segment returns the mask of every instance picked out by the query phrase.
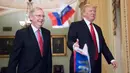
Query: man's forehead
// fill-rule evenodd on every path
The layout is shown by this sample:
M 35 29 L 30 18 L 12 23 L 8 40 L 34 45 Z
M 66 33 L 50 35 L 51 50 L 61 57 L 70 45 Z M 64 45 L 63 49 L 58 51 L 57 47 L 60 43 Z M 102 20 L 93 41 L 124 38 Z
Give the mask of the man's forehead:
M 86 8 L 97 8 L 97 6 L 92 4 L 87 4 L 83 6 Z
M 86 9 L 97 9 L 94 7 L 86 7 Z
M 40 13 L 44 14 L 44 11 L 42 10 L 38 10 L 34 11 L 34 14 L 42 14 Z

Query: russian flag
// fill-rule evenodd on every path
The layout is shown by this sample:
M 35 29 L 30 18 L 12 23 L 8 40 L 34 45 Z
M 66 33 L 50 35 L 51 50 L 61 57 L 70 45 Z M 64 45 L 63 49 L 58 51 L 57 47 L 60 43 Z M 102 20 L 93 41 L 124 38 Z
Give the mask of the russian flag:
M 50 17 L 50 18 L 53 24 L 51 25 L 54 26 L 62 26 L 62 24 L 60 16 L 58 13 L 59 12 L 52 12 L 47 15 Z
M 73 8 L 72 10 L 72 6 L 71 8 L 68 4 L 61 12 L 61 16 L 62 24 L 64 24 L 74 13 L 75 12 Z
M 51 12 L 51 13 L 48 13 L 49 18 L 51 19 L 52 22 L 52 26 L 53 28 L 64 28 L 64 27 L 69 27 L 69 22 L 68 22 L 68 19 L 73 15 L 73 13 L 76 12 L 68 5 L 63 7 L 63 8 L 62 7 L 59 9 L 59 12 Z M 62 9 L 61 9 L 62 8 Z

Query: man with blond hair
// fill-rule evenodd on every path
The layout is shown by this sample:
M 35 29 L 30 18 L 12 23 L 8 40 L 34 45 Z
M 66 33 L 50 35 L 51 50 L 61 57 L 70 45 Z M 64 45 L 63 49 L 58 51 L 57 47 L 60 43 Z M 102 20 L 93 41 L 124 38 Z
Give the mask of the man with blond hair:
M 74 54 L 73 52 L 75 47 L 81 48 L 81 50 L 84 46 L 84 44 L 87 44 L 89 56 L 90 59 L 91 71 L 90 73 L 101 73 L 101 62 L 102 58 L 101 54 L 103 54 L 105 58 L 108 63 L 108 64 L 112 64 L 114 68 L 117 68 L 117 64 L 108 47 L 107 46 L 107 45 L 103 36 L 101 28 L 92 22 L 95 20 L 96 16 L 96 9 L 97 7 L 91 4 L 86 4 L 82 9 L 82 19 L 81 21 L 73 22 L 72 21 L 71 25 L 69 29 L 68 36 L 68 41 L 67 43 L 69 48 L 72 52 L 70 60 L 70 73 L 75 73 L 74 64 Z

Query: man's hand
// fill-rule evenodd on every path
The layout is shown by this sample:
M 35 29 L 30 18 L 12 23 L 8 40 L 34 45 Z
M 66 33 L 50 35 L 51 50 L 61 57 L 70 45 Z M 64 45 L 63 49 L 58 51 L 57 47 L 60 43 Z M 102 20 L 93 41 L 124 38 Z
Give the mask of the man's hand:
M 114 69 L 118 68 L 117 67 L 117 63 L 114 59 L 111 63 Z
M 73 45 L 74 50 L 82 54 L 82 50 L 80 49 L 79 48 L 79 39 L 77 39 L 75 43 Z
M 73 48 L 76 47 L 80 48 L 79 47 L 79 39 L 77 39 L 73 46 Z

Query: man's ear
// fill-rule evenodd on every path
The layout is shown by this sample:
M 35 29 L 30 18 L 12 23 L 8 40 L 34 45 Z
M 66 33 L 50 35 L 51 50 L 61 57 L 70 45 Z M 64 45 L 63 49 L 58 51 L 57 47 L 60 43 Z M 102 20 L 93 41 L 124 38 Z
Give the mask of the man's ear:
M 30 21 L 34 18 L 31 16 L 29 16 Z

